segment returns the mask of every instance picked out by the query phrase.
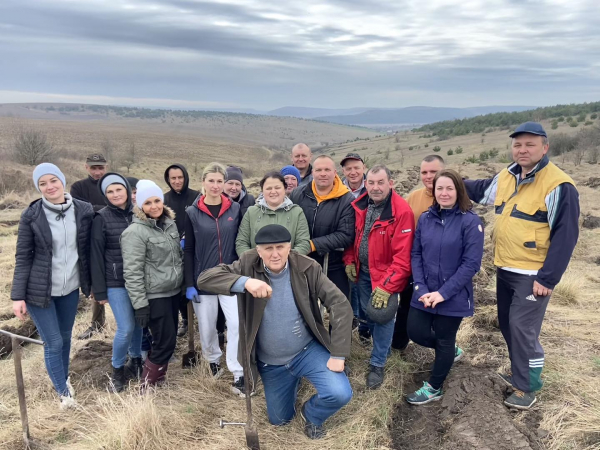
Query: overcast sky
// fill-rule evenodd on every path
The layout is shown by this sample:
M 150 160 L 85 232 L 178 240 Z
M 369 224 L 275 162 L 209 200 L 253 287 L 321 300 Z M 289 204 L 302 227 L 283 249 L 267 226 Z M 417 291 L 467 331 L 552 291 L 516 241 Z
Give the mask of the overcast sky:
M 0 102 L 58 101 L 148 106 L 274 109 L 286 105 L 340 108 L 359 106 L 388 107 L 416 106 L 546 105 L 600 100 L 600 2 L 596 0 L 468 0 L 454 1 L 432 0 L 278 0 L 274 1 L 252 0 L 203 1 L 183 0 L 0 0 Z

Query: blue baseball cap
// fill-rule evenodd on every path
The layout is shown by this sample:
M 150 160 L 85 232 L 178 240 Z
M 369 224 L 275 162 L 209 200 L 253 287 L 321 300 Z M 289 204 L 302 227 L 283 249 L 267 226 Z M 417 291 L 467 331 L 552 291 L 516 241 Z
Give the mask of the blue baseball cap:
M 525 122 L 517 127 L 513 133 L 508 137 L 513 138 L 520 134 L 526 133 L 531 134 L 547 137 L 547 134 L 540 123 L 534 122 Z

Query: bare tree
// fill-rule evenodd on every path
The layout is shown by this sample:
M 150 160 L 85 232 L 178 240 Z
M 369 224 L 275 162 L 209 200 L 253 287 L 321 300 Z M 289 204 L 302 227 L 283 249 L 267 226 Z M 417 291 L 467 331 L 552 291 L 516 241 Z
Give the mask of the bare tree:
M 110 166 L 113 166 L 114 160 L 114 148 L 113 144 L 108 137 L 101 144 L 101 150 L 103 155 L 108 162 L 109 162 Z
M 130 145 L 122 159 L 121 164 L 127 168 L 127 173 L 129 174 L 130 173 L 130 169 L 136 162 L 136 152 L 135 143 L 133 140 L 130 144 Z
M 599 160 L 600 154 L 600 127 L 593 127 L 595 128 L 590 128 L 580 131 L 578 144 L 585 149 L 588 156 L 587 163 L 593 164 L 597 164 Z
M 401 146 L 396 144 L 395 149 L 398 153 L 399 151 L 400 157 L 400 163 L 401 167 L 403 167 L 405 159 L 404 152 Z
M 18 126 L 16 130 L 14 138 L 13 155 L 15 160 L 19 163 L 34 166 L 43 162 L 47 162 L 55 156 L 55 150 L 53 144 L 49 141 L 46 133 L 33 127 Z
M 579 166 L 583 160 L 585 156 L 586 152 L 587 149 L 583 146 L 582 145 L 578 145 L 571 153 L 572 160 L 575 166 Z

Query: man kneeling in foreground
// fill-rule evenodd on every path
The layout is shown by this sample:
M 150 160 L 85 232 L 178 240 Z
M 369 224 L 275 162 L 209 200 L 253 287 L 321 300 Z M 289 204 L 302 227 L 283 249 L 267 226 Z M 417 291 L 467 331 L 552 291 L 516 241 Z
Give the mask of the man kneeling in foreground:
M 323 423 L 351 400 L 352 390 L 344 369 L 345 358 L 350 356 L 352 319 L 353 313 L 350 304 L 342 293 L 323 273 L 320 265 L 312 259 L 291 251 L 291 234 L 282 225 L 266 225 L 256 235 L 257 247 L 242 254 L 239 260 L 230 265 L 219 265 L 200 274 L 197 285 L 200 289 L 223 295 L 242 292 L 240 310 L 245 317 L 247 350 L 251 367 L 250 382 L 253 393 L 259 374 L 263 382 L 269 420 L 272 425 L 285 425 L 292 420 L 296 412 L 295 406 L 300 379 L 306 377 L 318 392 L 301 406 L 301 414 L 305 422 L 305 433 L 311 440 L 325 436 Z M 319 308 L 318 299 L 328 309 L 331 326 L 331 335 L 323 324 Z

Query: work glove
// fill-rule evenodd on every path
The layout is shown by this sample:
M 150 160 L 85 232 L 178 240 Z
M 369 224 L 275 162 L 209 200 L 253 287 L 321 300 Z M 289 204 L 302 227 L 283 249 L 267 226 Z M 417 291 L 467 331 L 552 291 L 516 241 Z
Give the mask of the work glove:
M 185 245 L 185 238 L 182 238 L 180 241 L 180 245 L 182 250 L 184 249 Z
M 347 276 L 350 281 L 355 282 L 356 282 L 357 276 L 356 269 L 356 265 L 354 264 L 350 264 L 345 266 L 345 271 Z
M 134 315 L 136 321 L 141 328 L 145 328 L 148 326 L 150 315 L 150 311 L 149 306 L 146 306 L 135 310 Z
M 192 286 L 186 289 L 186 298 L 191 301 L 195 303 L 200 303 L 201 301 L 200 297 L 196 288 Z
M 391 294 L 378 287 L 371 293 L 371 298 L 372 306 L 377 309 L 386 308 Z

